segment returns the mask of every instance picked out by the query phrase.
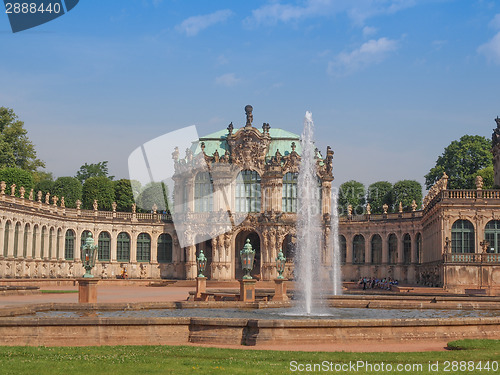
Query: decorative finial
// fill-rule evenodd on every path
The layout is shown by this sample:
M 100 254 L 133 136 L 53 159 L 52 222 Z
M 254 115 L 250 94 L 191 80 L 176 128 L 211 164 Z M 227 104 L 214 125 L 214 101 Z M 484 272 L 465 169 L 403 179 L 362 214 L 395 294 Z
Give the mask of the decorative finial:
M 228 125 L 227 129 L 228 131 L 228 135 L 232 135 L 234 127 L 232 122 Z
M 296 147 L 296 143 L 294 142 L 292 142 L 291 145 L 292 152 L 295 152 Z
M 244 127 L 250 127 L 252 126 L 253 118 L 253 113 L 252 115 L 253 108 L 251 105 L 247 105 L 246 107 L 245 105 L 245 111 L 247 119 L 246 122 L 246 126 Z

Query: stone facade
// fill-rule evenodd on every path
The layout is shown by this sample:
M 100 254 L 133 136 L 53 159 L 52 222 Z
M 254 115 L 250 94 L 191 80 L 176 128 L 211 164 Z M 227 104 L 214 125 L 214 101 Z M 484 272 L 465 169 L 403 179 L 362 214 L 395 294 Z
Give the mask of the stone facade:
M 174 150 L 175 174 L 174 202 L 184 202 L 175 206 L 174 218 L 189 224 L 182 231 L 170 214 L 150 213 L 101 212 L 96 201 L 93 210 L 72 209 L 64 207 L 64 197 L 44 197 L 31 191 L 28 198 L 23 187 L 0 185 L 0 278 L 75 278 L 83 274 L 80 256 L 82 237 L 88 230 L 98 242 L 100 259 L 93 273 L 102 278 L 117 278 L 126 273 L 129 278 L 153 279 L 158 278 L 191 279 L 196 278 L 196 257 L 202 249 L 208 258 L 207 277 L 216 280 L 234 280 L 242 277 L 239 253 L 248 237 L 257 252 L 253 276 L 263 280 L 273 280 L 276 276 L 275 258 L 281 248 L 287 258 L 285 277 L 293 278 L 293 264 L 297 199 L 296 180 L 301 153 L 299 136 L 264 123 L 261 130 L 252 126 L 253 116 L 251 106 L 246 106 L 246 125 L 235 131 L 232 123 L 223 131 L 204 137 L 181 157 L 179 150 Z M 490 293 L 500 293 L 500 190 L 483 190 L 479 180 L 475 190 L 448 190 L 446 174 L 429 192 L 421 209 L 410 212 L 375 214 L 347 215 L 340 218 L 339 229 L 344 281 L 354 281 L 361 277 L 392 277 L 404 283 L 446 287 L 452 291 L 463 292 L 467 289 L 485 289 Z M 332 167 L 333 152 L 328 146 L 325 158 L 316 150 L 322 233 L 323 261 L 326 268 L 331 264 L 328 248 L 330 235 Z M 500 132 L 500 119 L 493 136 L 493 158 L 500 157 L 500 148 L 494 135 Z M 500 162 L 495 162 L 495 176 L 499 176 Z M 24 198 L 15 197 L 15 192 L 20 192 Z M 487 246 L 485 240 L 493 242 Z

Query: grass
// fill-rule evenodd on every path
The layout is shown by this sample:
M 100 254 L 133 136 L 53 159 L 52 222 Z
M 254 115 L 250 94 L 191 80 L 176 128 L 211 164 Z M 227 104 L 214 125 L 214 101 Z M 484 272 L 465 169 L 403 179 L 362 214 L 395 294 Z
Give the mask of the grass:
M 78 290 L 41 290 L 39 291 L 43 294 L 57 294 L 74 293 L 78 293 Z
M 384 363 L 385 369 L 390 364 L 394 370 L 383 373 L 430 374 L 469 374 L 500 373 L 498 369 L 486 371 L 484 367 L 489 360 L 490 369 L 495 361 L 500 361 L 500 340 L 463 340 L 451 342 L 449 346 L 459 350 L 453 350 L 442 352 L 386 353 L 294 352 L 222 349 L 201 347 L 175 346 L 128 346 L 94 347 L 0 347 L 0 371 L 1 375 L 14 374 L 60 375 L 75 374 L 185 374 L 189 373 L 210 374 L 266 374 L 311 373 L 307 371 L 292 371 L 291 361 L 296 361 L 298 370 L 298 365 L 330 363 L 346 364 L 350 362 L 365 361 L 373 365 Z M 474 369 L 465 371 L 452 371 L 452 361 L 474 362 Z M 397 364 L 407 365 L 422 364 L 422 371 L 415 368 L 411 371 L 396 371 Z M 350 371 L 332 371 L 329 373 L 346 374 L 379 374 L 383 371 Z M 437 371 L 429 370 L 429 363 L 438 365 Z M 450 362 L 449 371 L 445 372 L 446 361 Z M 482 370 L 476 368 L 481 360 Z

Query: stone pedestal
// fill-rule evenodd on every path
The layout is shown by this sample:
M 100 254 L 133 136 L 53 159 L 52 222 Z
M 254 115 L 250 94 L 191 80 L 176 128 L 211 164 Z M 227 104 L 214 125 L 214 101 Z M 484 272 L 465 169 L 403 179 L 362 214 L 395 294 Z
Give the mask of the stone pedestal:
M 97 284 L 100 279 L 94 278 L 82 278 L 77 280 L 79 285 L 79 290 L 78 303 L 97 303 Z
M 247 302 L 254 302 L 255 300 L 255 288 L 256 280 L 254 279 L 242 279 L 244 280 L 240 280 L 240 301 Z
M 272 301 L 288 301 L 286 282 L 286 280 L 284 279 L 276 279 L 274 280 L 275 284 L 275 293 L 272 299 Z
M 207 278 L 205 277 L 199 277 L 199 275 L 196 279 L 196 289 L 195 300 L 200 301 L 198 300 L 203 300 L 202 293 L 205 293 L 206 291 L 206 282 Z

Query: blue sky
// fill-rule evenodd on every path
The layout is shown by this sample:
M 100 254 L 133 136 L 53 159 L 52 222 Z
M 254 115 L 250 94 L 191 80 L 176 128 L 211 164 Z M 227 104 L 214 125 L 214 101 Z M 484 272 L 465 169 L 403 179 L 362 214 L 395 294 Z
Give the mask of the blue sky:
M 495 117 L 500 114 L 500 3 L 492 1 L 412 0 L 380 0 L 336 1 L 322 0 L 280 1 L 82 0 L 70 13 L 34 29 L 12 34 L 6 14 L 0 17 L 0 106 L 12 107 L 25 124 L 41 158 L 56 176 L 74 175 L 83 163 L 108 160 L 111 173 L 118 177 L 128 177 L 127 156 L 144 142 L 173 130 L 195 124 L 201 136 L 225 128 L 231 121 L 240 128 L 245 122 L 244 105 L 254 106 L 254 124 L 259 127 L 264 123 L 301 134 L 305 111 L 311 111 L 315 122 L 317 144 L 323 152 L 328 144 L 334 149 L 335 185 L 354 178 L 366 184 L 381 180 L 415 179 L 423 183 L 426 174 L 449 143 L 465 134 L 491 135 Z

